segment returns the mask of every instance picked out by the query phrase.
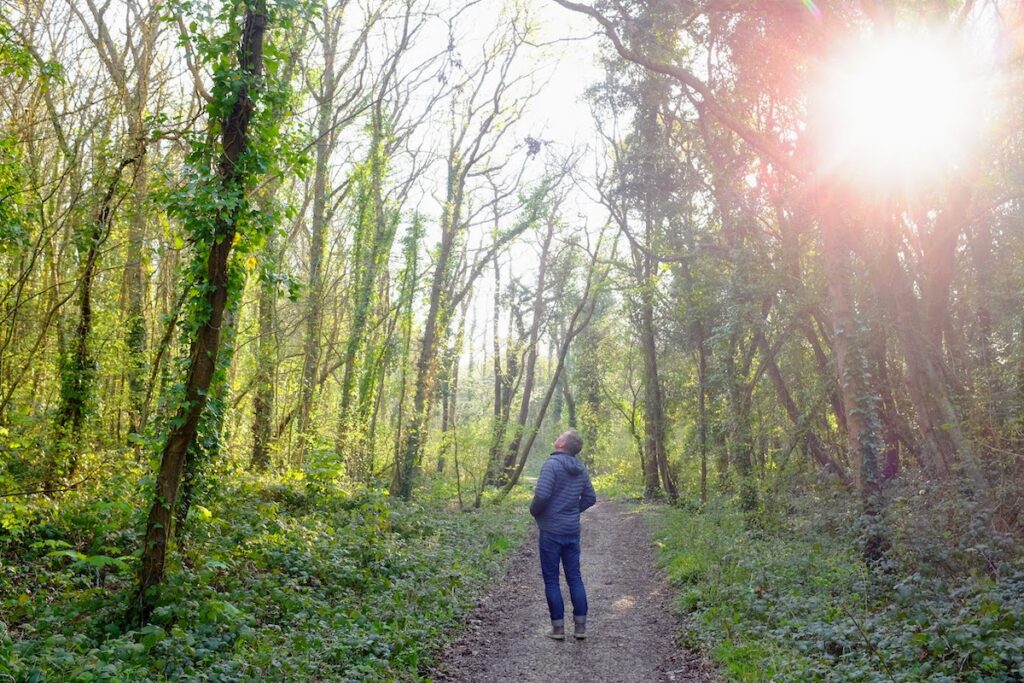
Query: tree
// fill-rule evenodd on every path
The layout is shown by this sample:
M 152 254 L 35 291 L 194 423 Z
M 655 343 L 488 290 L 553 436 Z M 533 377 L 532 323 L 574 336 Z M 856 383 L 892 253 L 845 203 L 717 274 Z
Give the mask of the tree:
M 559 385 L 559 377 L 563 371 L 569 348 L 574 338 L 588 326 L 593 317 L 597 301 L 596 290 L 603 285 L 603 281 L 608 271 L 599 270 L 596 266 L 601 250 L 601 238 L 592 249 L 584 282 L 580 291 L 573 311 L 566 323 L 567 331 L 560 344 L 556 357 L 556 362 L 549 385 L 538 407 L 534 423 L 526 434 L 526 440 L 520 444 L 514 469 L 510 473 L 497 498 L 499 502 L 511 491 L 518 481 L 542 425 L 552 398 Z
M 318 89 L 312 94 L 316 105 L 316 137 L 308 261 L 308 291 L 306 301 L 304 350 L 298 407 L 299 463 L 310 447 L 310 416 L 320 361 L 324 289 L 324 257 L 328 225 L 333 215 L 327 203 L 335 193 L 346 188 L 328 188 L 328 179 L 330 159 L 339 138 L 339 129 L 348 114 L 346 110 L 361 94 L 359 85 L 340 102 L 338 89 L 343 77 L 357 63 L 356 58 L 363 46 L 369 27 L 376 19 L 376 15 L 371 15 L 368 25 L 349 49 L 347 59 L 338 62 L 342 24 L 348 2 L 343 0 L 335 4 L 326 0 L 320 14 L 322 23 L 318 28 L 324 62 Z
M 938 205 L 931 219 L 923 220 L 899 202 L 882 203 L 871 209 L 845 202 L 850 190 L 839 175 L 819 171 L 821 155 L 814 125 L 801 133 L 798 127 L 816 114 L 793 94 L 811 92 L 807 82 L 792 83 L 811 72 L 803 66 L 824 63 L 823 47 L 860 21 L 862 8 L 830 8 L 816 21 L 812 16 L 771 9 L 763 13 L 740 7 L 726 9 L 729 22 L 709 13 L 704 34 L 708 44 L 707 78 L 698 78 L 675 42 L 677 33 L 649 30 L 648 18 L 659 11 L 677 19 L 673 7 L 618 7 L 614 13 L 604 13 L 605 8 L 558 0 L 562 6 L 596 20 L 621 59 L 672 79 L 687 110 L 696 113 L 711 171 L 717 209 L 723 212 L 723 225 L 745 226 L 728 244 L 730 250 L 762 249 L 748 227 L 764 207 L 745 205 L 738 180 L 750 163 L 734 152 L 733 141 L 738 140 L 763 169 L 750 177 L 767 183 L 786 206 L 775 210 L 784 231 L 792 218 L 817 228 L 824 244 L 822 270 L 828 277 L 828 307 L 833 321 L 832 340 L 836 379 L 842 397 L 832 397 L 833 411 L 849 434 L 855 468 L 868 519 L 878 517 L 875 476 L 884 439 L 873 387 L 878 385 L 864 354 L 862 335 L 855 334 L 851 290 L 850 250 L 867 267 L 872 286 L 892 293 L 890 311 L 908 373 L 907 384 L 927 472 L 946 478 L 950 462 L 963 472 L 974 496 L 984 499 L 988 485 L 961 425 L 961 412 L 948 383 L 953 371 L 943 363 L 939 345 L 929 343 L 927 329 L 958 346 L 940 312 L 948 288 L 951 224 L 961 223 L 970 190 L 954 194 L 950 206 Z M 724 358 L 732 412 L 732 444 L 742 477 L 749 471 L 751 440 L 748 412 L 753 383 L 767 370 L 780 397 L 786 394 L 772 354 L 766 354 L 756 372 L 751 364 L 758 341 L 754 328 L 771 315 L 774 297 L 759 300 L 744 293 L 750 284 L 738 279 L 734 290 L 751 309 L 739 318 Z M 912 239 L 927 238 L 921 277 L 912 272 L 917 258 L 901 259 L 897 225 L 928 226 Z M 772 53 L 766 69 L 757 42 L 778 30 L 789 36 L 793 49 Z M 822 367 L 822 351 L 806 317 L 798 323 Z M 826 219 L 804 200 L 790 202 L 797 195 L 814 195 L 825 209 Z M 836 212 L 852 210 L 859 221 L 837 223 Z M 806 445 L 818 461 L 826 461 L 813 438 Z M 960 23 L 971 13 L 969 9 L 943 19 Z M 755 272 L 741 259 L 736 265 L 739 273 Z M 789 418 L 800 418 L 795 404 Z M 889 419 L 896 435 L 899 420 Z M 851 410 L 860 410 L 861 416 L 851 419 Z M 868 12 L 867 21 L 882 20 Z M 915 285 L 926 300 L 917 299 Z
M 509 123 L 517 118 L 532 95 L 518 92 L 522 78 L 510 75 L 516 56 L 527 36 L 516 28 L 521 19 L 515 16 L 508 19 L 511 32 L 504 32 L 504 25 L 492 37 L 492 42 L 480 63 L 467 73 L 456 93 L 465 95 L 465 101 L 457 97 L 451 100 L 449 142 L 439 241 L 436 252 L 426 317 L 419 345 L 412 409 L 404 429 L 391 487 L 393 493 L 405 499 L 411 497 L 414 478 L 421 458 L 436 388 L 438 351 L 449 332 L 449 324 L 454 310 L 469 292 L 482 271 L 492 260 L 491 254 L 525 230 L 532 221 L 524 220 L 501 236 L 488 253 L 471 264 L 464 278 L 457 278 L 457 248 L 468 227 L 465 207 L 468 182 L 471 178 L 497 173 L 508 163 L 494 158 L 501 142 L 512 128 Z M 507 190 L 501 194 L 512 194 L 515 190 Z
M 549 265 L 549 256 L 555 229 L 555 219 L 556 205 L 551 208 L 546 220 L 546 226 L 541 239 L 536 289 L 534 295 L 531 323 L 527 342 L 525 372 L 519 410 L 512 434 L 502 466 L 502 472 L 499 481 L 506 481 L 516 464 L 522 440 L 530 413 L 530 404 L 534 388 L 537 361 L 539 353 L 540 333 L 545 320 L 545 311 L 547 276 Z
M 247 216 L 246 193 L 265 162 L 253 148 L 250 126 L 255 108 L 254 101 L 261 95 L 264 41 L 269 15 L 265 0 L 256 0 L 244 6 L 241 24 L 232 22 L 232 30 L 222 40 L 229 45 L 237 41 L 237 63 L 215 75 L 215 90 L 224 99 L 211 111 L 224 117 L 217 122 L 220 136 L 218 160 L 215 168 L 196 168 L 197 174 L 209 174 L 211 194 L 196 199 L 213 199 L 190 219 L 195 230 L 197 243 L 195 271 L 201 288 L 195 302 L 195 333 L 190 346 L 188 371 L 182 390 L 182 401 L 169 425 L 156 480 L 156 490 L 146 523 L 135 613 L 141 619 L 146 619 L 153 605 L 151 590 L 163 582 L 173 514 L 184 470 L 186 454 L 194 441 L 217 365 L 222 320 L 233 288 L 237 293 L 238 269 L 231 266 L 230 258 L 236 235 Z M 202 160 L 206 150 L 199 149 L 196 160 Z

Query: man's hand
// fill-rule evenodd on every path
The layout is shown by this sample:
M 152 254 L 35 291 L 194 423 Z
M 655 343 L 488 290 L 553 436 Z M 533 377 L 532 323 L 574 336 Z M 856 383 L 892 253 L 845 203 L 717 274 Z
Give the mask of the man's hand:
M 596 503 L 596 494 L 589 476 L 589 472 L 585 472 L 584 475 L 586 478 L 583 492 L 581 493 L 579 510 L 582 512 L 591 507 Z

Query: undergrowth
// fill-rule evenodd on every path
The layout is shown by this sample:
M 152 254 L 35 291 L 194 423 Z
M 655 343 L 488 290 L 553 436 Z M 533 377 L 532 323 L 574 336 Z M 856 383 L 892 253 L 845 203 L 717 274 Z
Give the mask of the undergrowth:
M 250 680 L 413 681 L 526 530 L 522 501 L 463 514 L 444 502 L 398 503 L 371 489 L 349 494 L 300 485 L 252 481 L 223 488 L 220 496 L 192 512 L 181 552 L 176 554 L 151 624 L 141 627 L 125 624 L 124 617 L 133 589 L 142 508 L 132 502 L 131 485 L 109 487 L 106 500 L 70 496 L 60 505 L 49 505 L 31 528 L 0 536 L 0 680 L 20 681 L 237 681 Z
M 630 478 L 624 477 L 617 471 L 609 473 L 598 474 L 592 477 L 592 483 L 598 496 L 619 500 L 638 501 L 643 498 L 643 486 Z
M 655 507 L 651 513 L 662 565 L 679 592 L 679 608 L 690 616 L 689 646 L 706 649 L 727 679 L 741 681 L 1000 682 L 1024 680 L 1024 564 L 1019 556 L 1004 556 L 1001 565 L 982 572 L 962 564 L 957 571 L 937 571 L 928 560 L 928 552 L 946 554 L 938 549 L 914 548 L 915 536 L 902 532 L 915 530 L 915 524 L 896 525 L 890 566 L 872 574 L 858 557 L 856 530 L 843 520 L 855 519 L 852 501 L 806 495 L 783 511 L 745 516 L 723 498 L 702 508 Z M 917 509 L 916 526 L 929 514 Z

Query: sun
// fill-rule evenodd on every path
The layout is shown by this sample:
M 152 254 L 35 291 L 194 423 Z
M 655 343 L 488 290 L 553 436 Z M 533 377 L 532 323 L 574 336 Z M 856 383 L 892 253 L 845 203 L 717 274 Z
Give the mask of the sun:
M 985 96 L 975 58 L 960 41 L 942 32 L 905 31 L 859 41 L 854 47 L 838 55 L 825 69 L 816 104 L 825 169 L 857 184 L 914 186 L 955 171 L 967 163 L 983 125 Z

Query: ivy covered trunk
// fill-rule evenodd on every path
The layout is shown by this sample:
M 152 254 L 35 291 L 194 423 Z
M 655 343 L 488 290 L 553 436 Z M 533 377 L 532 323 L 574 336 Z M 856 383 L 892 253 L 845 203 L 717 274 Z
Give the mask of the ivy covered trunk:
M 258 305 L 258 335 L 254 384 L 253 415 L 252 425 L 253 441 L 250 462 L 251 468 L 260 473 L 270 468 L 271 460 L 270 448 L 273 436 L 274 396 L 274 380 L 276 351 L 274 335 L 275 317 L 275 302 L 277 294 L 277 284 L 271 276 L 265 274 L 260 283 L 260 291 Z M 275 232 L 270 233 L 264 251 L 266 258 L 265 269 L 269 271 L 276 269 L 278 248 Z
M 404 499 L 411 499 L 415 473 L 419 466 L 436 385 L 438 349 L 447 333 L 451 314 L 451 274 L 455 243 L 460 220 L 464 174 L 460 165 L 456 163 L 449 166 L 447 199 L 442 219 L 442 233 L 430 291 L 429 306 L 418 357 L 412 411 L 407 429 L 400 443 L 391 486 L 392 493 Z
M 707 484 L 708 462 L 708 416 L 707 405 L 708 383 L 708 355 L 706 349 L 705 331 L 703 321 L 698 318 L 695 325 L 698 361 L 698 432 L 700 456 L 700 499 L 702 504 L 706 503 L 708 498 Z
M 493 393 L 491 439 L 487 469 L 484 476 L 485 484 L 492 485 L 496 483 L 495 475 L 497 471 L 496 463 L 500 453 L 500 448 L 504 438 L 503 403 L 505 380 L 502 368 L 502 361 L 500 337 L 500 317 L 498 313 L 501 309 L 501 278 L 497 252 L 495 252 L 492 265 L 494 277 L 492 330 L 493 364 Z M 497 211 L 495 207 L 495 225 L 494 230 L 497 234 Z
M 129 433 L 141 434 L 145 428 L 146 412 L 144 408 L 145 404 L 147 362 L 147 335 L 145 314 L 144 277 L 147 180 L 145 158 L 145 142 L 140 142 L 138 150 L 138 163 L 133 178 L 134 205 L 129 228 L 128 243 L 128 257 L 125 269 L 125 284 L 127 305 L 126 326 L 127 365 Z M 141 137 L 145 134 L 140 121 L 135 134 Z
M 457 403 L 459 387 L 459 360 L 463 351 L 466 321 L 468 314 L 468 299 L 464 299 L 461 307 L 458 331 L 443 355 L 442 367 L 443 375 L 441 386 L 442 420 L 436 467 L 436 471 L 439 475 L 445 471 L 447 454 L 456 443 L 457 415 Z M 470 336 L 474 334 L 471 329 Z
M 131 98 L 130 125 L 130 137 L 136 145 L 136 163 L 132 180 L 133 208 L 128 229 L 127 257 L 125 266 L 124 283 L 127 308 L 125 322 L 125 339 L 128 356 L 125 370 L 127 376 L 129 429 L 131 433 L 140 434 L 144 431 L 148 415 L 146 410 L 147 334 L 145 308 L 145 275 L 147 258 L 146 237 L 149 186 L 148 181 L 147 145 L 149 133 L 145 121 L 149 91 L 150 70 L 153 62 L 160 17 L 155 4 L 147 17 L 142 36 L 135 88 Z
M 186 455 L 195 437 L 217 363 L 222 323 L 229 296 L 230 266 L 229 262 L 250 170 L 247 164 L 242 163 L 249 145 L 249 125 L 255 108 L 251 93 L 260 79 L 264 38 L 268 17 L 264 0 L 255 0 L 246 4 L 238 54 L 238 71 L 223 93 L 225 113 L 221 123 L 221 151 L 216 174 L 217 192 L 224 201 L 207 230 L 208 251 L 205 255 L 205 270 L 198 324 L 190 349 L 188 370 L 181 401 L 173 418 L 169 422 L 169 432 L 164 446 L 156 482 L 156 490 L 145 528 L 137 599 L 133 609 L 139 620 L 146 620 L 153 605 L 150 589 L 163 582 L 173 515 L 185 465 Z
M 494 363 L 494 395 L 493 420 L 488 463 L 484 478 L 484 484 L 498 487 L 503 464 L 502 450 L 509 423 L 513 398 L 524 369 L 519 364 L 520 339 L 516 339 L 513 334 L 516 324 L 513 320 L 519 313 L 518 306 L 514 300 L 509 300 L 508 339 L 505 353 L 506 357 L 503 370 L 501 360 L 499 326 L 500 316 L 495 315 L 493 327 Z M 495 251 L 494 265 L 495 277 L 494 311 L 500 311 L 500 272 Z M 477 508 L 483 490 L 477 495 Z M 494 230 L 497 234 L 497 222 Z
M 507 480 L 502 487 L 497 500 L 502 500 L 512 489 L 517 484 L 544 420 L 553 396 L 558 388 L 560 375 L 565 371 L 565 363 L 572 341 L 589 325 L 594 313 L 598 298 L 594 290 L 595 280 L 604 278 L 607 273 L 596 274 L 596 257 L 590 261 L 585 288 L 567 324 L 567 331 L 561 342 L 556 356 L 553 374 L 546 391 L 537 408 L 536 416 L 525 436 L 525 440 L 520 446 L 516 465 L 510 472 Z
M 777 397 L 794 427 L 798 436 L 803 443 L 805 452 L 825 471 L 837 476 L 845 485 L 849 485 L 849 479 L 843 466 L 833 458 L 816 432 L 806 423 L 809 417 L 799 410 L 783 377 L 775 357 L 775 352 L 770 347 L 763 333 L 759 331 L 756 334 L 756 342 L 760 351 L 770 380 L 775 388 Z
M 221 336 L 217 362 L 207 395 L 206 403 L 197 428 L 197 433 L 187 451 L 179 498 L 175 513 L 175 532 L 181 531 L 186 521 L 189 511 L 197 496 L 205 492 L 206 478 L 209 463 L 217 459 L 225 440 L 224 429 L 225 413 L 228 407 L 231 382 L 228 376 L 232 363 L 237 335 L 237 319 L 241 301 L 239 289 L 233 287 L 222 320 Z
M 56 450 L 62 462 L 53 463 L 49 474 L 54 480 L 62 476 L 72 477 L 77 470 L 79 455 L 78 437 L 92 408 L 96 377 L 96 361 L 91 345 L 93 325 L 93 287 L 102 246 L 109 234 L 114 215 L 116 194 L 124 169 L 135 161 L 133 156 L 120 162 L 104 190 L 96 217 L 81 234 L 76 236 L 77 245 L 81 258 L 80 278 L 78 284 L 78 316 L 72 331 L 70 347 L 61 355 L 61 369 L 60 404 L 57 416 L 57 423 L 59 444 Z
M 353 248 L 353 282 L 351 322 L 342 362 L 343 368 L 336 449 L 337 456 L 345 461 L 350 478 L 357 481 L 366 481 L 371 473 L 370 451 L 367 447 L 365 416 L 370 397 L 374 365 L 372 349 L 368 349 L 367 338 L 374 307 L 378 302 L 379 276 L 386 268 L 397 230 L 399 215 L 386 209 L 382 188 L 387 167 L 383 113 L 377 107 L 373 116 L 371 141 L 368 161 L 357 173 L 357 200 L 356 225 Z M 360 396 L 363 409 L 356 410 L 356 376 L 361 357 L 370 374 L 364 373 Z
M 920 428 L 922 458 L 927 475 L 938 478 L 946 477 L 959 467 L 977 497 L 984 498 L 988 492 L 988 487 L 972 447 L 961 425 L 961 420 L 948 379 L 948 369 L 942 361 L 941 340 L 931 337 L 922 310 L 922 303 L 915 294 L 913 286 L 899 261 L 894 244 L 880 250 L 880 269 L 874 273 L 877 279 L 891 293 L 888 298 L 895 323 L 896 332 L 907 367 L 906 377 L 908 390 Z
M 751 422 L 752 400 L 745 381 L 749 364 L 745 358 L 740 358 L 742 365 L 737 363 L 736 356 L 742 353 L 739 342 L 739 334 L 735 332 L 731 335 L 730 346 L 724 360 L 724 366 L 729 400 L 728 435 L 729 453 L 728 464 L 732 466 L 738 478 L 741 509 L 748 512 L 755 510 L 758 505 L 758 493 L 753 474 L 753 463 L 754 441 Z
M 298 410 L 298 424 L 299 442 L 296 463 L 301 463 L 311 445 L 310 419 L 320 360 L 320 331 L 323 312 L 323 263 L 329 215 L 328 206 L 328 167 L 333 146 L 334 132 L 334 101 L 337 87 L 335 62 L 340 26 L 340 15 L 323 9 L 321 40 L 325 61 L 323 69 L 321 91 L 316 97 L 317 113 L 316 162 L 314 172 L 311 229 L 308 257 L 308 289 L 305 314 L 305 326 L 302 373 L 300 383 Z
M 884 504 L 881 487 L 880 457 L 883 449 L 877 397 L 873 394 L 869 365 L 858 335 L 860 324 L 855 315 L 849 281 L 850 273 L 849 253 L 840 233 L 841 226 L 836 216 L 826 216 L 822 228 L 823 260 L 827 281 L 832 320 L 836 373 L 846 412 L 855 483 L 860 495 L 865 528 L 862 552 L 869 565 L 876 564 L 884 556 L 889 543 L 883 520 Z
M 664 423 L 660 380 L 657 365 L 652 296 L 647 290 L 655 285 L 648 280 L 640 285 L 644 290 L 641 294 L 642 299 L 640 316 L 641 320 L 640 332 L 644 366 L 644 450 L 645 454 L 644 467 L 644 496 L 648 499 L 659 497 L 663 483 L 668 491 L 668 482 L 663 481 L 660 464 L 663 458 L 664 444 Z

